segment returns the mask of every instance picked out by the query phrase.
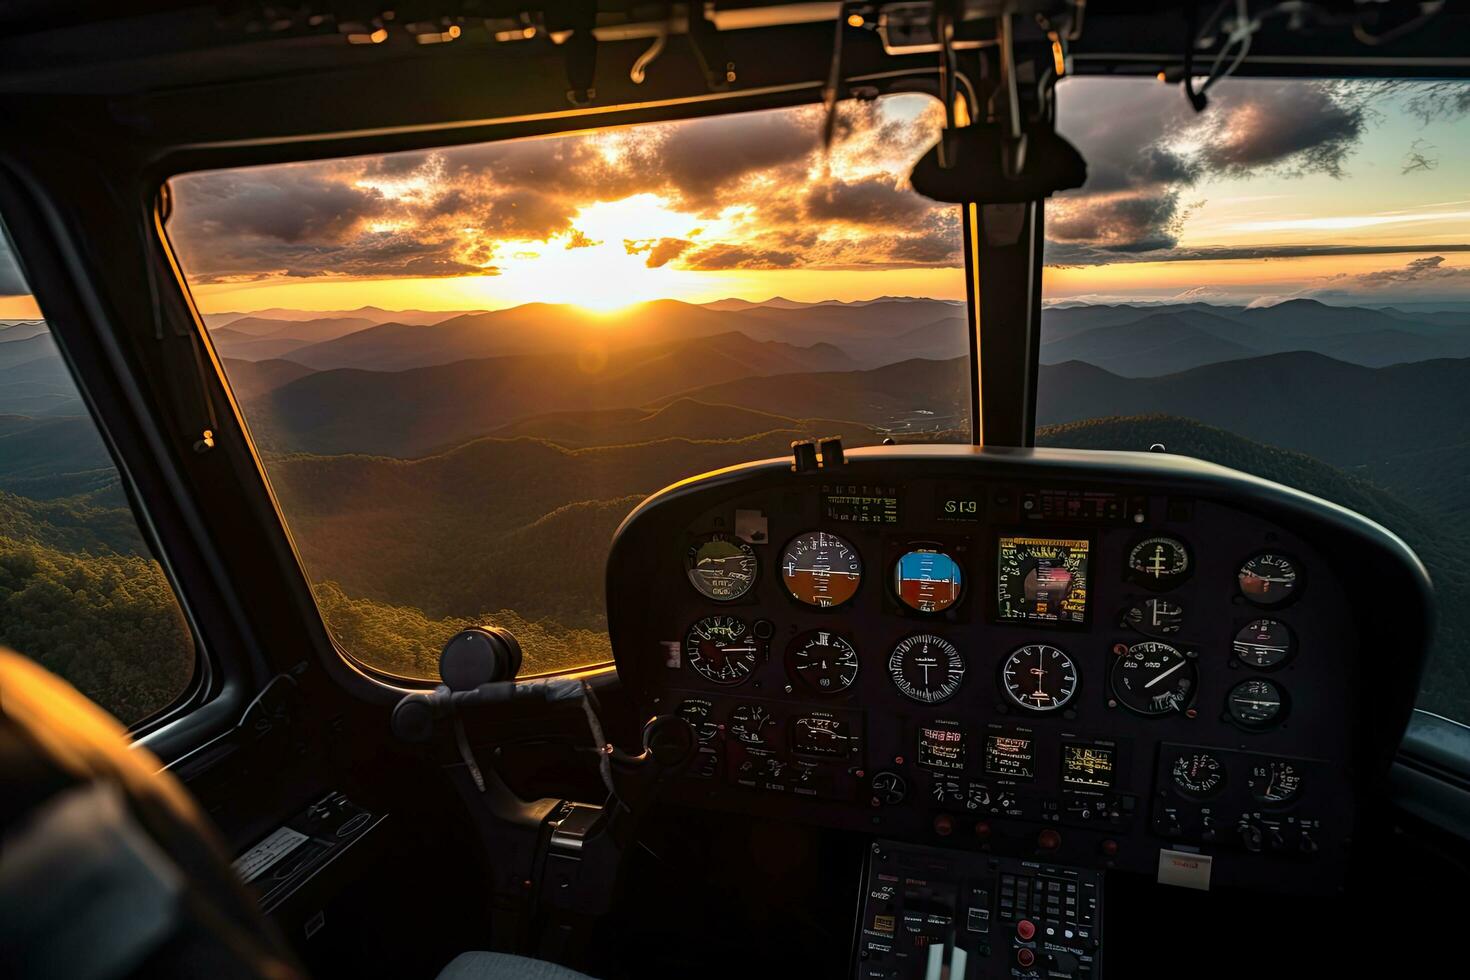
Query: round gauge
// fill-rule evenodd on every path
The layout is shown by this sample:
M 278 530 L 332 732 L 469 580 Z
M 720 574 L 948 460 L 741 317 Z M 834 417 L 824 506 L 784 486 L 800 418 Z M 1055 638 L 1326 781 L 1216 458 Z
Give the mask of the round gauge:
M 871 803 L 874 807 L 898 805 L 907 798 L 907 783 L 901 775 L 892 771 L 885 770 L 874 774 L 870 783 Z
M 1230 690 L 1227 699 L 1227 708 L 1230 716 L 1239 726 L 1251 728 L 1267 727 L 1281 720 L 1285 704 L 1283 691 L 1272 681 L 1258 678 L 1254 678 L 1240 683 Z
M 1197 798 L 1208 797 L 1222 789 L 1226 781 L 1226 771 L 1222 763 L 1214 756 L 1206 752 L 1197 752 L 1177 757 L 1171 769 L 1172 781 L 1176 789 L 1184 795 Z
M 1270 760 L 1253 765 L 1248 785 L 1252 795 L 1258 802 L 1270 804 L 1284 804 L 1293 801 L 1301 787 L 1302 777 L 1295 767 L 1289 763 L 1281 760 Z
M 1184 609 L 1178 602 L 1165 598 L 1148 598 L 1129 607 L 1123 617 L 1124 624 L 1147 636 L 1168 636 L 1179 632 L 1183 625 Z
M 1116 699 L 1126 707 L 1142 715 L 1156 716 L 1186 709 L 1192 700 L 1198 682 L 1198 670 L 1194 660 L 1170 645 L 1159 641 L 1145 641 L 1130 646 L 1115 660 L 1111 673 L 1111 686 Z
M 744 621 L 734 616 L 717 615 L 703 618 L 691 627 L 685 639 L 685 658 L 688 665 L 704 678 L 716 684 L 733 685 L 743 682 L 756 667 L 760 648 Z
M 814 607 L 838 606 L 852 598 L 861 582 L 862 564 L 857 549 L 843 538 L 826 532 L 816 531 L 799 535 L 787 544 L 781 560 L 781 570 L 784 583 L 791 596 L 801 602 Z
M 742 704 L 736 706 L 731 715 L 729 725 L 729 733 L 742 744 L 758 748 L 767 746 L 770 732 L 774 725 L 774 719 L 768 709 L 758 705 Z
M 852 643 L 843 636 L 825 630 L 812 630 L 797 635 L 788 646 L 786 654 L 786 667 L 789 677 L 810 691 L 822 694 L 838 693 L 846 690 L 854 683 L 859 667 L 858 655 Z
M 1184 542 L 1170 536 L 1152 536 L 1136 544 L 1129 552 L 1128 563 L 1132 578 L 1142 584 L 1160 590 L 1173 587 L 1186 579 L 1193 568 L 1189 551 Z
M 1259 669 L 1270 669 L 1280 665 L 1290 658 L 1294 651 L 1294 640 L 1290 629 L 1283 623 L 1270 619 L 1257 619 L 1238 631 L 1233 642 L 1233 651 L 1236 657 L 1249 666 Z
M 677 711 L 678 715 L 692 726 L 699 742 L 704 743 L 712 741 L 718 734 L 719 726 L 711 720 L 713 704 L 709 701 L 704 699 L 687 699 L 682 702 Z
M 895 686 L 906 697 L 922 703 L 939 703 L 951 697 L 958 691 L 965 673 L 965 660 L 958 648 L 946 639 L 928 634 L 917 634 L 901 640 L 894 649 L 889 659 L 888 670 Z
M 700 594 L 715 601 L 727 602 L 741 598 L 754 586 L 758 572 L 758 561 L 751 545 L 724 533 L 715 533 L 706 536 L 687 550 L 685 558 L 686 573 L 691 583 Z
M 1261 553 L 1247 560 L 1238 571 L 1238 581 L 1241 592 L 1248 600 L 1258 605 L 1267 606 L 1280 605 L 1293 598 L 1300 583 L 1300 576 L 1294 560 L 1279 554 Z
M 1062 708 L 1070 702 L 1076 692 L 1079 677 L 1077 669 L 1066 653 L 1057 647 L 1045 644 L 1029 644 L 1014 651 L 1004 662 L 1001 669 L 1002 689 L 1011 701 L 1022 708 L 1038 712 L 1047 712 Z
M 961 595 L 963 574 L 959 565 L 950 555 L 940 551 L 916 549 L 907 552 L 900 557 L 894 568 L 894 589 L 899 601 L 912 610 L 923 613 L 937 613 L 948 609 L 958 601 Z

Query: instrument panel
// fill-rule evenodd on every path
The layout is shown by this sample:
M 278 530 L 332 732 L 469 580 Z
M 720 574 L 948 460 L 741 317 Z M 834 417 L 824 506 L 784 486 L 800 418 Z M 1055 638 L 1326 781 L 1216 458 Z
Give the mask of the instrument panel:
M 797 473 L 789 459 L 756 463 L 685 481 L 647 500 L 621 527 L 607 568 L 610 630 L 620 678 L 648 714 L 677 711 L 692 723 L 701 742 L 697 759 L 668 792 L 678 802 L 1017 856 L 1154 873 L 1167 852 L 1209 855 L 1207 882 L 1317 891 L 1340 886 L 1357 802 L 1383 771 L 1413 703 L 1430 597 L 1422 568 L 1397 538 L 1345 510 L 1219 467 L 1159 455 L 896 447 L 852 452 L 841 465 Z M 1389 666 L 1373 636 L 1386 627 L 1374 607 L 1399 609 Z

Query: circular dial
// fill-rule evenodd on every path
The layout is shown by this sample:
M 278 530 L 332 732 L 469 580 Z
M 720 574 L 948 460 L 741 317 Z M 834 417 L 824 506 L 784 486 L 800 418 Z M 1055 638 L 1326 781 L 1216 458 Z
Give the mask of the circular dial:
M 723 602 L 733 601 L 745 595 L 754 586 L 758 572 L 758 561 L 751 545 L 724 533 L 714 533 L 693 544 L 686 553 L 685 562 L 687 576 L 694 587 L 700 594 L 710 599 Z
M 1128 563 L 1132 577 L 1137 581 L 1152 588 L 1163 589 L 1173 587 L 1186 579 L 1192 568 L 1189 550 L 1181 540 L 1167 536 L 1152 536 L 1136 544 L 1129 552 Z
M 1176 789 L 1184 795 L 1199 798 L 1210 796 L 1223 788 L 1226 780 L 1226 772 L 1222 763 L 1214 756 L 1206 752 L 1198 752 L 1177 757 L 1171 769 L 1171 778 Z
M 892 771 L 884 770 L 873 775 L 870 784 L 872 807 L 899 805 L 907 798 L 907 783 L 901 775 Z
M 1294 597 L 1300 581 L 1298 569 L 1291 559 L 1279 554 L 1263 553 L 1249 558 L 1238 571 L 1238 581 L 1241 592 L 1249 601 L 1261 606 L 1277 606 Z
M 1181 604 L 1166 598 L 1148 598 L 1128 608 L 1124 615 L 1124 623 L 1138 632 L 1148 636 L 1167 636 L 1179 632 L 1183 625 L 1184 609 Z
M 1292 801 L 1301 789 L 1302 777 L 1294 766 L 1287 762 L 1279 760 L 1272 760 L 1255 764 L 1252 768 L 1248 784 L 1252 796 L 1259 802 L 1273 804 L 1284 804 Z
M 918 634 L 901 640 L 891 654 L 888 667 L 893 682 L 901 694 L 915 701 L 926 703 L 937 703 L 947 700 L 958 691 L 965 673 L 964 657 L 956 646 L 944 638 L 929 634 Z
M 719 726 L 711 720 L 713 706 L 710 701 L 703 699 L 685 699 L 678 708 L 677 714 L 691 725 L 699 742 L 706 743 L 713 741 L 718 734 Z
M 1238 631 L 1233 642 L 1233 651 L 1236 657 L 1249 666 L 1259 669 L 1269 669 L 1280 665 L 1290 658 L 1294 650 L 1294 641 L 1291 631 L 1285 624 L 1275 620 L 1262 618 L 1253 621 Z
M 948 609 L 958 601 L 962 593 L 963 574 L 959 564 L 949 555 L 941 551 L 922 549 L 916 549 L 907 552 L 900 557 L 894 567 L 894 591 L 899 601 L 909 608 L 922 613 L 937 613 Z
M 760 748 L 768 746 L 768 738 L 775 723 L 770 711 L 761 705 L 739 704 L 732 712 L 729 725 L 729 733 L 741 743 L 748 746 Z
M 1230 690 L 1227 700 L 1227 709 L 1232 719 L 1241 726 L 1253 728 L 1267 727 L 1280 720 L 1284 707 L 1284 696 L 1281 690 L 1273 681 L 1255 678 L 1240 683 Z
M 786 666 L 789 677 L 810 691 L 825 694 L 837 693 L 847 690 L 855 681 L 859 667 L 858 655 L 852 643 L 842 635 L 822 630 L 812 630 L 800 634 L 791 641 L 786 651 Z
M 781 561 L 781 570 L 784 584 L 792 597 L 805 604 L 817 607 L 837 606 L 849 600 L 856 592 L 862 577 L 862 563 L 856 548 L 840 536 L 817 530 L 799 535 L 786 545 Z
M 718 615 L 702 618 L 691 627 L 685 639 L 685 658 L 689 666 L 701 676 L 715 684 L 732 685 L 741 683 L 749 676 L 756 666 L 760 649 L 744 621 L 734 616 Z
M 1011 653 L 1001 667 L 1002 689 L 1011 701 L 1021 707 L 1032 711 L 1045 712 L 1060 709 L 1070 702 L 1076 692 L 1079 677 L 1077 669 L 1066 653 L 1057 647 L 1045 644 L 1028 644 Z
M 1131 646 L 1115 660 L 1111 675 L 1112 692 L 1120 703 L 1139 714 L 1155 716 L 1186 708 L 1192 700 L 1198 682 L 1198 671 L 1195 662 L 1173 646 L 1159 641 L 1145 641 Z

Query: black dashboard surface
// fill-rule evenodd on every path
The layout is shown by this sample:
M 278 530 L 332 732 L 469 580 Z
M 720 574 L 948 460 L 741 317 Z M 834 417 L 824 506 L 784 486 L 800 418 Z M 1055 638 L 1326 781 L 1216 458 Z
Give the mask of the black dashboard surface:
M 1380 785 L 1417 691 L 1431 613 L 1430 586 L 1416 557 L 1395 536 L 1347 510 L 1231 470 L 1175 456 L 1054 450 L 985 450 L 964 446 L 857 449 L 842 464 L 796 473 L 789 458 L 737 466 L 678 483 L 643 502 L 619 530 L 608 566 L 609 625 L 619 677 L 646 714 L 681 712 L 701 734 L 701 753 L 668 793 L 675 802 L 1019 857 L 1179 877 L 1186 883 L 1322 892 L 1342 887 L 1357 805 Z

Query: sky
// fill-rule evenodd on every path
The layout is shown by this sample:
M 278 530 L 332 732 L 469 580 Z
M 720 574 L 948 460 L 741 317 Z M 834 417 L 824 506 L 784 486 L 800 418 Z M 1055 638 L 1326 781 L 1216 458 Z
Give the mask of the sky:
M 665 296 L 699 303 L 728 297 L 859 300 L 887 294 L 963 298 L 958 210 L 919 199 L 905 184 L 909 167 L 938 134 L 938 104 L 916 94 L 845 105 L 831 152 L 821 148 L 821 111 L 808 107 L 439 150 L 194 174 L 176 178 L 169 234 L 200 308 L 208 313 L 285 307 L 331 311 L 369 304 L 392 309 L 491 309 L 531 302 L 569 302 L 600 310 Z M 1147 79 L 1067 79 L 1058 88 L 1058 128 L 1088 160 L 1088 183 L 1047 203 L 1046 301 L 1268 303 L 1305 295 L 1337 303 L 1470 302 L 1470 83 L 1321 82 L 1229 79 L 1214 87 L 1208 111 L 1195 115 L 1179 89 Z M 0 318 L 36 315 L 13 259 L 0 247 Z

